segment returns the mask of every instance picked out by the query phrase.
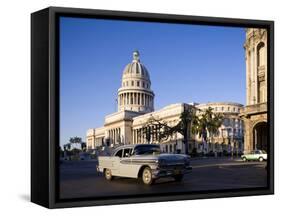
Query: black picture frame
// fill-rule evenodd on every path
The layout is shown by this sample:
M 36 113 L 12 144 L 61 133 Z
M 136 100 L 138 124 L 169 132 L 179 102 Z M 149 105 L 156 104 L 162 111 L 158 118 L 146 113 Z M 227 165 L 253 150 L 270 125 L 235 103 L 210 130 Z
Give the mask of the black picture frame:
M 274 194 L 274 21 L 239 19 L 194 16 L 162 14 L 118 11 L 85 9 L 54 7 L 50 7 L 31 14 L 31 20 L 31 201 L 48 208 L 76 207 L 83 206 L 121 204 L 183 200 L 245 196 Z M 268 32 L 268 49 L 267 53 L 268 63 L 268 124 L 269 128 L 268 135 L 268 149 L 269 159 L 267 165 L 267 178 L 268 185 L 264 188 L 254 188 L 234 190 L 211 191 L 205 191 L 189 193 L 178 193 L 152 196 L 142 195 L 116 197 L 98 198 L 93 199 L 89 198 L 62 200 L 58 198 L 58 168 L 59 162 L 58 158 L 59 126 L 59 104 L 60 100 L 59 95 L 59 42 L 58 38 L 59 32 L 58 19 L 61 16 L 97 18 L 140 21 L 170 23 L 193 24 L 223 26 L 265 28 Z

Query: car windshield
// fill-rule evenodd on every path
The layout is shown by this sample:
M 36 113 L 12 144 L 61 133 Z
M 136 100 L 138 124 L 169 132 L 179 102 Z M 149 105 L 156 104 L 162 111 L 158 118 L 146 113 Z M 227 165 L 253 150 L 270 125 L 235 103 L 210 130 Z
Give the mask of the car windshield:
M 153 145 L 149 144 L 151 145 L 145 145 L 137 146 L 134 150 L 134 154 L 137 155 L 143 155 L 154 154 L 158 154 L 162 153 L 160 151 L 160 147 L 157 145 Z
M 266 154 L 268 153 L 264 150 L 262 150 L 263 155 L 264 154 Z

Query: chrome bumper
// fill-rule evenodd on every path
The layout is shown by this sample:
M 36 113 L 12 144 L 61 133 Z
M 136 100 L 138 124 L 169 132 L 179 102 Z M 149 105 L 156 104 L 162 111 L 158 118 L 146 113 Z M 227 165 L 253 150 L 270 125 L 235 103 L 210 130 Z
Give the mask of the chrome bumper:
M 192 167 L 190 166 L 188 167 L 187 167 L 183 169 L 158 169 L 152 170 L 152 177 L 155 179 L 162 177 L 165 177 L 178 175 L 182 175 L 186 174 L 191 173 L 192 169 Z

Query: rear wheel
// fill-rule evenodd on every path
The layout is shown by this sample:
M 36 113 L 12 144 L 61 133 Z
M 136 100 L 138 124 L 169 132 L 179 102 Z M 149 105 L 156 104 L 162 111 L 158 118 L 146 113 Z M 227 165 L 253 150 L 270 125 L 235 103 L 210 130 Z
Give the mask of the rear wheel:
M 110 169 L 106 169 L 104 173 L 106 179 L 110 181 L 111 179 L 112 181 L 113 177 L 111 173 L 111 170 Z
M 182 181 L 183 177 L 183 174 L 178 174 L 180 175 L 175 175 L 174 177 L 175 181 L 179 182 Z
M 153 178 L 152 177 L 152 172 L 150 168 L 148 167 L 146 167 L 143 171 L 142 176 L 142 180 L 144 184 L 149 185 L 153 184 L 154 182 Z

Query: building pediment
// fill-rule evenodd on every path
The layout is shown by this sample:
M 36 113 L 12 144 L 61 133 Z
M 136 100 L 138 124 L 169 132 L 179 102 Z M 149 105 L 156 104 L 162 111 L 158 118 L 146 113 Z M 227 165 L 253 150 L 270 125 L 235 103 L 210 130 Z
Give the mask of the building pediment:
M 141 113 L 132 111 L 125 110 L 123 111 L 115 112 L 115 113 L 108 115 L 105 117 L 105 124 L 103 125 L 108 125 L 119 122 L 124 121 L 132 121 L 133 118 L 137 116 L 142 115 Z

